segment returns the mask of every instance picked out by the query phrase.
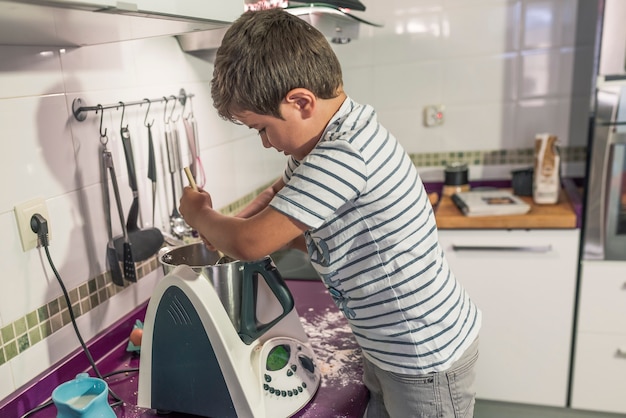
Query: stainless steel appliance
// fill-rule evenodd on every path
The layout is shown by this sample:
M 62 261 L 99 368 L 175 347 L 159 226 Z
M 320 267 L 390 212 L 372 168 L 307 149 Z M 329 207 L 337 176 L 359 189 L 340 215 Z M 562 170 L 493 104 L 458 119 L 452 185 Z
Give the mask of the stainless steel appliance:
M 619 0 L 606 0 L 600 2 L 602 9 L 601 36 L 597 53 L 596 84 L 592 112 L 587 173 L 583 241 L 583 260 L 626 260 L 626 26 L 624 22 L 626 18 L 626 2 Z
M 601 80 L 596 92 L 596 112 L 588 168 L 586 195 L 583 258 L 587 260 L 626 260 L 626 75 L 622 78 L 614 77 L 613 81 Z

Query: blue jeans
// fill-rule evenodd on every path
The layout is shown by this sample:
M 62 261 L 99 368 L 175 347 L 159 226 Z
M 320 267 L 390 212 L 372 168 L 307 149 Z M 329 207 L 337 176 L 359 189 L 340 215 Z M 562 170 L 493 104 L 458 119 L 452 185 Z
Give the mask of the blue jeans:
M 365 418 L 411 418 L 469 418 L 473 416 L 475 400 L 474 381 L 475 374 L 474 366 L 478 358 L 478 339 L 476 339 L 459 360 L 454 363 L 449 370 L 441 372 L 422 375 L 407 375 L 390 372 L 380 369 L 364 357 L 363 380 L 370 393 L 370 400 L 365 414 Z

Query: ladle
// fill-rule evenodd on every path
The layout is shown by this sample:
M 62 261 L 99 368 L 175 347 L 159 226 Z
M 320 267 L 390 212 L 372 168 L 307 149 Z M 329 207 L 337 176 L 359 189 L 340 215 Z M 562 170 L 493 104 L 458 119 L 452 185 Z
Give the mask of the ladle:
M 184 236 L 188 234 L 189 229 L 184 220 L 178 211 L 177 206 L 176 189 L 175 172 L 181 168 L 178 163 L 180 150 L 179 147 L 179 141 L 176 129 L 171 128 L 171 118 L 165 119 L 165 138 L 168 160 L 168 164 L 171 181 L 173 205 L 172 212 L 170 216 L 170 226 L 172 234 L 178 238 L 183 239 Z

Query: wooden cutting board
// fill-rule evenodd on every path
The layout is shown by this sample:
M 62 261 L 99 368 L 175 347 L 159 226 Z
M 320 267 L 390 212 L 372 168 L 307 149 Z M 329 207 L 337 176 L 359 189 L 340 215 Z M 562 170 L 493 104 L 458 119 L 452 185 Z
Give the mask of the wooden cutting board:
M 520 196 L 522 200 L 531 205 L 531 209 L 527 214 L 519 215 L 477 216 L 468 217 L 462 213 L 448 196 L 441 196 L 435 210 L 435 217 L 439 229 L 552 229 L 575 228 L 577 223 L 576 214 L 565 191 L 561 190 L 558 203 L 550 205 L 538 205 L 533 202 L 532 197 Z

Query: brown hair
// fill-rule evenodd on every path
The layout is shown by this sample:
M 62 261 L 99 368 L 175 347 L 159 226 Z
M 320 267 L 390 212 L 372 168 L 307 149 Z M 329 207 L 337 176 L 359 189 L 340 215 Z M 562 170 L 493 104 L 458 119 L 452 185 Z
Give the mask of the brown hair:
M 227 120 L 236 122 L 233 113 L 248 111 L 263 115 L 270 115 L 280 118 L 279 105 L 289 91 L 295 88 L 306 88 L 322 99 L 336 98 L 342 85 L 342 76 L 340 63 L 324 35 L 305 21 L 279 8 L 263 10 L 246 12 L 237 19 L 225 34 L 221 45 L 216 54 L 211 90 L 214 105 L 220 116 Z

